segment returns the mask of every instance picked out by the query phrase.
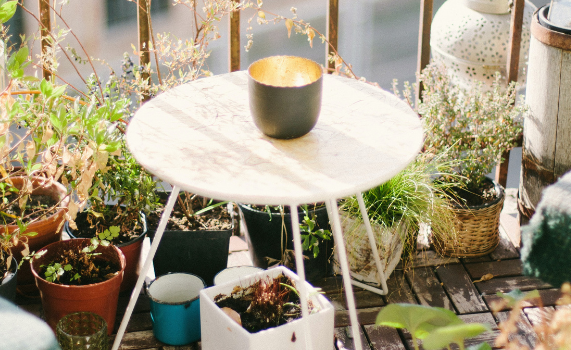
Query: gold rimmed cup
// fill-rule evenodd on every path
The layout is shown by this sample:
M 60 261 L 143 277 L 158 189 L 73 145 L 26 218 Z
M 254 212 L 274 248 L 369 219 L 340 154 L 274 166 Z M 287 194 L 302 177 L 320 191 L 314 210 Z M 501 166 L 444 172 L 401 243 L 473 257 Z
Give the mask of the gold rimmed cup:
M 321 110 L 323 71 L 318 63 L 306 58 L 291 56 L 272 56 L 257 61 L 251 64 L 248 70 L 249 103 L 251 112 L 256 126 L 267 136 L 280 139 L 290 139 L 300 137 L 308 133 L 316 124 Z

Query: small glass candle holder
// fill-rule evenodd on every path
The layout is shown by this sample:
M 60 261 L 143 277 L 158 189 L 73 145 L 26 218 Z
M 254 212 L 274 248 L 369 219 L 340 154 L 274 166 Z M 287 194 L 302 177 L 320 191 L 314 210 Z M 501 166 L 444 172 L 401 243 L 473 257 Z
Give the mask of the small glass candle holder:
M 62 349 L 63 350 L 78 350 L 82 349 L 97 350 L 108 350 L 107 323 L 101 316 L 91 312 L 77 312 L 65 316 L 58 321 L 56 328 L 57 339 Z

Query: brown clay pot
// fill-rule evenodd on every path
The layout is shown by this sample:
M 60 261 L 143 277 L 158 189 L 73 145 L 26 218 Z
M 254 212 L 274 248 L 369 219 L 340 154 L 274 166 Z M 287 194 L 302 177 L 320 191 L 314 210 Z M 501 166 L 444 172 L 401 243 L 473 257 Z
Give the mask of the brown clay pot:
M 55 182 L 49 183 L 44 178 L 38 177 L 33 177 L 32 182 L 33 188 L 32 195 L 47 195 L 60 202 L 59 209 L 43 220 L 39 220 L 32 223 L 27 227 L 27 232 L 35 232 L 38 234 L 32 237 L 26 237 L 30 252 L 37 251 L 49 244 L 60 240 L 65 216 L 69 203 L 69 197 L 66 189 L 61 183 Z M 24 261 L 18 272 L 17 280 L 19 289 L 25 293 L 35 291 L 34 278 L 30 269 L 30 265 L 28 261 Z M 19 242 L 15 247 L 11 249 L 16 259 L 20 261 L 22 257 L 21 253 L 25 247 L 23 243 Z M 24 177 L 13 177 L 11 180 L 16 188 L 21 188 L 24 181 Z M 12 232 L 19 227 L 16 225 L 7 225 L 8 232 Z M 3 225 L 0 229 L 0 234 L 5 233 L 5 228 Z
M 108 335 L 113 332 L 120 288 L 125 268 L 125 258 L 119 249 L 111 245 L 105 247 L 100 245 L 94 253 L 101 253 L 98 258 L 110 260 L 122 267 L 117 275 L 106 281 L 88 285 L 78 286 L 55 284 L 47 281 L 38 274 L 41 265 L 49 264 L 57 256 L 67 249 L 74 249 L 79 251 L 90 244 L 90 239 L 72 239 L 53 243 L 45 247 L 46 253 L 32 262 L 32 270 L 37 286 L 40 291 L 42 306 L 45 316 L 45 320 L 55 332 L 57 322 L 64 316 L 71 313 L 86 311 L 96 313 L 105 319 L 108 325 Z

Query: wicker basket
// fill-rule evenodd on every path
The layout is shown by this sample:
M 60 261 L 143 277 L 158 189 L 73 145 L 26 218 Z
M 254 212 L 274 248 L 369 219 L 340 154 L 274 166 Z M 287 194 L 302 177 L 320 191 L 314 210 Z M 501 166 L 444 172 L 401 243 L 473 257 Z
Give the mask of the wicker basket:
M 453 208 L 457 218 L 456 223 L 456 231 L 457 233 L 455 237 L 447 237 L 440 235 L 433 235 L 433 239 L 434 247 L 439 254 L 451 257 L 479 257 L 490 253 L 495 250 L 499 243 L 499 225 L 500 213 L 503 207 L 505 196 L 503 187 L 494 182 L 498 198 L 492 202 L 480 206 L 460 207 Z

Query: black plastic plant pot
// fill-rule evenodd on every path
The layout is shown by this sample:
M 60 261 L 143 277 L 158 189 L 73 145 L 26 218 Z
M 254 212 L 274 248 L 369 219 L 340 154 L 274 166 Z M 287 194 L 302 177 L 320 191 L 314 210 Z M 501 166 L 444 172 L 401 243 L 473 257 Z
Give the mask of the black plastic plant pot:
M 15 303 L 16 296 L 17 286 L 17 278 L 18 264 L 15 258 L 12 256 L 12 262 L 8 273 L 4 279 L 0 283 L 0 297 L 2 297 Z
M 277 261 L 282 260 L 282 219 L 280 213 L 270 213 L 254 209 L 248 205 L 238 204 L 243 215 L 247 230 L 247 241 L 250 253 L 254 266 L 267 269 L 269 265 L 273 265 L 272 261 Z M 305 250 L 303 255 L 309 258 L 304 260 L 304 268 L 307 281 L 314 281 L 326 276 L 330 273 L 331 269 L 330 258 L 333 252 L 333 239 L 320 241 L 318 245 L 320 251 L 318 256 L 314 258 L 313 253 Z M 316 214 L 316 223 L 319 228 L 331 230 L 329 224 L 329 220 L 325 205 L 314 210 L 310 210 L 310 215 Z M 283 241 L 287 245 L 286 249 L 293 251 L 294 247 L 293 242 L 293 237 L 291 229 L 291 214 L 284 213 L 284 222 L 288 239 Z M 296 272 L 294 259 L 291 264 L 286 266 Z M 303 220 L 303 212 L 298 208 L 299 220 Z
M 203 279 L 209 287 L 213 285 L 213 280 L 216 274 L 227 267 L 230 239 L 233 229 L 215 231 L 211 230 L 177 231 L 165 230 L 153 261 L 155 272 L 157 276 L 169 273 L 189 273 L 197 275 Z M 151 240 L 156 232 L 152 231 Z

